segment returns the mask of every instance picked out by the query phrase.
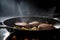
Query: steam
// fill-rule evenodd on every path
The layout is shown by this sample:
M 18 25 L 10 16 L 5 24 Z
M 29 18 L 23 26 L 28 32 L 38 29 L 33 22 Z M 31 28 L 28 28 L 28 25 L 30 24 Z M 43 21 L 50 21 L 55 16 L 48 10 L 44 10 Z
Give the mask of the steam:
M 1 6 L 2 12 L 0 16 L 3 16 L 1 17 L 6 16 L 4 17 L 8 16 L 6 17 L 10 16 L 15 17 L 13 16 L 18 16 L 18 13 L 16 13 L 16 5 L 14 1 L 15 0 L 0 0 L 1 2 Z
M 14 16 L 25 17 L 48 17 L 52 18 L 55 10 L 56 10 L 56 7 L 55 7 L 48 9 L 48 13 L 46 10 L 38 8 L 31 4 L 25 1 L 20 1 L 20 3 L 17 2 L 16 4 L 15 0 L 1 0 L 2 13 L 3 16 L 12 16 L 16 15 Z M 26 20 L 22 18 L 21 17 L 21 21 L 27 21 L 31 18 L 27 18 Z
M 25 19 L 21 17 L 25 17 L 30 17 L 30 13 L 29 10 L 30 12 L 29 7 L 28 3 L 27 3 L 23 1 L 21 1 L 20 4 L 17 4 L 17 14 L 18 12 L 20 16 L 18 16 L 22 18 L 21 19 L 21 21 L 25 21 L 25 22 L 29 20 L 29 18 Z
M 56 9 L 56 7 L 52 7 L 54 8 L 50 8 L 50 10 L 48 12 L 49 15 L 48 16 L 49 18 L 53 18 L 54 12 Z
M 20 17 L 29 17 L 30 15 L 30 14 L 29 10 L 30 12 L 28 3 L 21 1 L 20 4 L 17 4 L 18 9 L 17 10 L 19 11 L 17 11 L 20 15 Z

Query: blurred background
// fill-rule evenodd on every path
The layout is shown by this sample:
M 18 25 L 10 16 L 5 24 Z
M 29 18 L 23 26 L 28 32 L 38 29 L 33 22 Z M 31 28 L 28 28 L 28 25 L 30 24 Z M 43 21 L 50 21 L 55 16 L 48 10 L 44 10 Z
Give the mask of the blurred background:
M 0 15 L 0 19 L 3 19 L 1 17 L 4 17 L 3 20 L 5 17 L 17 17 L 15 16 L 23 17 L 21 16 L 28 17 L 32 17 L 30 16 L 39 17 L 52 17 L 50 18 L 55 17 L 59 17 L 60 15 L 60 8 L 59 1 L 53 0 L 0 0 Z

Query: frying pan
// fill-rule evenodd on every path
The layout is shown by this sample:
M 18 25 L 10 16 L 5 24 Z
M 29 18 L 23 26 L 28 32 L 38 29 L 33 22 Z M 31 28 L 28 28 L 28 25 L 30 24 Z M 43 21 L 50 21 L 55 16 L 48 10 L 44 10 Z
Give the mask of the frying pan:
M 15 24 L 14 24 L 16 21 L 19 21 L 19 22 L 26 22 L 28 23 L 33 21 L 39 21 L 39 22 L 42 22 L 45 23 L 48 22 L 48 23 L 53 24 L 54 27 L 56 28 L 54 30 L 58 30 L 59 28 L 58 28 L 58 23 L 60 25 L 60 21 L 57 21 L 58 20 L 52 19 L 52 18 L 44 18 L 44 17 L 16 17 L 16 18 L 11 18 L 11 19 L 8 19 L 3 22 L 4 25 L 6 25 L 7 27 L 0 27 L 0 28 L 7 28 L 8 31 L 10 32 L 11 31 L 14 30 L 14 31 L 18 31 L 18 29 L 14 29 L 13 27 L 14 27 Z M 26 30 L 19 30 L 19 31 L 26 31 Z M 31 31 L 30 29 L 29 31 Z M 28 30 L 27 31 L 28 31 Z

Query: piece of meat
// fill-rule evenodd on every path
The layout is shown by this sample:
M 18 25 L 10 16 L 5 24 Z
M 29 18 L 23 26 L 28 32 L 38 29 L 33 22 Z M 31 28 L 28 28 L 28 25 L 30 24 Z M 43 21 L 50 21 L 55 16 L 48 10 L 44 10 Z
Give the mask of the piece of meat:
M 39 25 L 38 26 L 38 30 L 48 30 L 53 29 L 53 25 L 51 24 L 43 23 Z
M 30 22 L 29 25 L 36 26 L 37 26 L 41 23 L 37 21 L 32 21 L 34 22 Z
M 16 22 L 15 25 L 23 27 L 28 27 L 28 24 L 25 22 Z

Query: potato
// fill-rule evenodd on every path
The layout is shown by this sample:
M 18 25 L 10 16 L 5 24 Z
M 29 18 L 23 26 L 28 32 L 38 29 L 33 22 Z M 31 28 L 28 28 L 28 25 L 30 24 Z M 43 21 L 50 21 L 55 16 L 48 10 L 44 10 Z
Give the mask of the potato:
M 23 28 L 20 29 L 24 30 L 28 30 L 28 28 L 21 27 Z
M 37 30 L 37 27 L 32 27 L 31 31 L 32 30 Z

